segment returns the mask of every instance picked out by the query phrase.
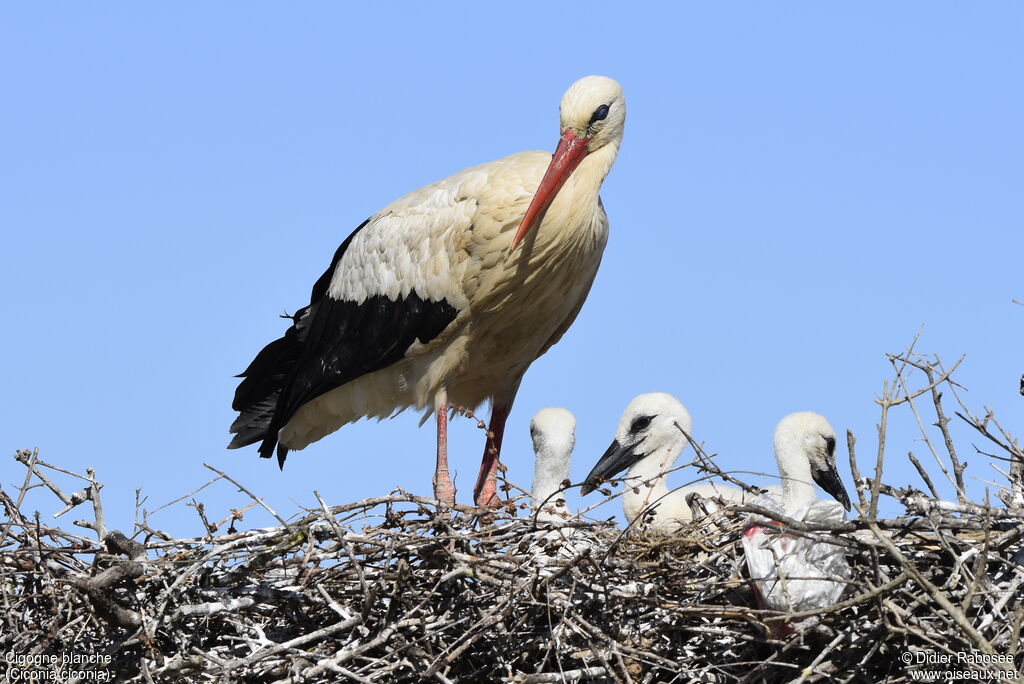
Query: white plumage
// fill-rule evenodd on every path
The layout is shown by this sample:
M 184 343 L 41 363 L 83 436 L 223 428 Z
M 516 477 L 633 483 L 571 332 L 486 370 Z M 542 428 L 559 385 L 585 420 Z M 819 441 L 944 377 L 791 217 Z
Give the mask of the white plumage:
M 360 417 L 386 418 L 402 408 L 432 409 L 435 395 L 445 389 L 449 403 L 474 408 L 493 396 L 513 395 L 528 366 L 560 338 L 577 314 L 593 282 L 607 238 L 608 222 L 601 210 L 584 224 L 564 220 L 545 230 L 555 211 L 562 208 L 556 199 L 534 241 L 527 240 L 523 250 L 508 254 L 513 231 L 524 214 L 550 155 L 542 152 L 527 152 L 462 172 L 390 204 L 358 232 L 335 271 L 328 292 L 332 298 L 363 303 L 369 296 L 384 295 L 389 301 L 415 293 L 425 300 L 447 302 L 459 313 L 440 335 L 426 343 L 414 341 L 400 361 L 326 394 L 302 407 L 281 433 L 282 444 L 298 450 Z
M 622 497 L 624 515 L 630 524 L 642 518 L 648 525 L 648 531 L 671 532 L 694 517 L 687 499 L 692 494 L 735 502 L 749 501 L 757 495 L 715 482 L 702 482 L 670 490 L 667 485 L 668 475 L 688 443 L 687 437 L 692 431 L 692 419 L 684 405 L 672 395 L 661 393 L 650 393 L 637 396 L 627 406 L 620 419 L 615 439 L 587 477 L 582 492 L 585 496 L 602 482 L 627 469 Z
M 531 421 L 531 436 L 535 453 L 535 466 L 531 492 L 537 519 L 541 521 L 565 520 L 567 512 L 564 502 L 564 497 L 558 495 L 564 481 L 568 479 L 571 455 L 575 444 L 575 418 L 572 413 L 563 408 L 546 408 L 536 412 Z
M 747 567 L 761 602 L 767 607 L 783 611 L 799 611 L 824 608 L 839 600 L 851 575 L 843 547 L 806 536 L 780 532 L 771 522 L 759 518 L 745 527 L 742 540 Z M 775 455 L 783 485 L 782 499 L 766 496 L 751 502 L 798 520 L 808 522 L 840 521 L 850 506 L 848 496 L 838 476 L 835 460 L 835 432 L 824 416 L 811 412 L 797 412 L 782 418 L 774 433 Z M 837 500 L 817 500 L 816 481 Z
M 619 150 L 625 118 L 625 104 L 620 85 L 605 77 L 591 76 L 574 83 L 561 99 L 560 143 L 555 153 L 525 152 L 466 170 L 400 198 L 372 216 L 342 244 L 326 272 L 313 288 L 310 304 L 298 312 L 285 336 L 267 346 L 244 373 L 233 406 L 241 414 L 232 426 L 234 448 L 261 441 L 260 454 L 269 458 L 276 448 L 281 464 L 289 449 L 300 449 L 360 417 L 387 417 L 407 408 L 434 412 L 438 425 L 438 460 L 434 493 L 447 503 L 455 500 L 447 466 L 446 439 L 448 406 L 476 407 L 489 398 L 493 403 L 489 438 L 474 496 L 479 504 L 496 502 L 494 482 L 504 425 L 523 374 L 532 362 L 560 339 L 578 314 L 595 277 L 607 239 L 608 221 L 599 200 L 599 190 Z

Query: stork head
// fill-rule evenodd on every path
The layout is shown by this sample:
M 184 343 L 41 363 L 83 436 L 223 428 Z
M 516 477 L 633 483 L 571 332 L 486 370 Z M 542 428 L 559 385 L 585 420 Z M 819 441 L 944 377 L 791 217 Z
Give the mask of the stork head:
M 538 502 L 542 502 L 561 487 L 563 481 L 568 478 L 570 456 L 575 445 L 575 418 L 572 413 L 563 408 L 545 408 L 537 412 L 531 420 L 530 431 L 536 456 L 532 494 Z
M 560 139 L 552 160 L 524 217 L 511 244 L 511 249 L 515 249 L 529 231 L 541 221 L 544 214 L 567 179 L 586 156 L 610 144 L 617 148 L 623 134 L 625 118 L 625 103 L 622 89 L 615 80 L 603 76 L 587 76 L 573 83 L 563 96 L 560 105 Z
M 628 469 L 645 458 L 659 454 L 664 456 L 663 468 L 671 465 L 688 442 L 686 435 L 692 431 L 692 419 L 684 405 L 673 396 L 665 393 L 641 394 L 632 400 L 621 417 L 614 440 L 587 477 L 580 492 L 585 495 L 594 490 L 600 483 Z
M 533 417 L 530 424 L 530 431 L 535 453 L 537 457 L 537 470 L 541 470 L 541 463 L 557 462 L 563 463 L 567 473 L 569 458 L 575 445 L 575 418 L 571 412 L 563 408 L 545 408 L 537 412 Z
M 836 444 L 836 434 L 829 422 L 818 413 L 804 411 L 789 414 L 778 423 L 774 433 L 774 445 L 780 473 L 784 480 L 788 478 L 801 479 L 806 471 L 805 463 L 809 466 L 810 476 L 816 483 L 849 511 L 850 500 L 838 473 L 835 454 Z
M 626 113 L 624 96 L 620 85 L 612 79 L 602 76 L 587 76 L 575 82 L 563 95 L 560 106 L 560 132 L 563 139 L 568 135 L 584 143 L 587 153 L 593 152 L 611 142 L 618 144 L 622 137 Z

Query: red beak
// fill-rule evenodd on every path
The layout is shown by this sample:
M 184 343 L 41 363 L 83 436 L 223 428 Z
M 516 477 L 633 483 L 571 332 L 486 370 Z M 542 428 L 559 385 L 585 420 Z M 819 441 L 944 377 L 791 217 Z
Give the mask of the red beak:
M 540 223 L 555 197 L 568 178 L 588 153 L 587 148 L 588 138 L 577 138 L 572 131 L 567 130 L 562 136 L 545 174 L 520 224 L 511 244 L 510 251 L 515 249 L 530 230 Z

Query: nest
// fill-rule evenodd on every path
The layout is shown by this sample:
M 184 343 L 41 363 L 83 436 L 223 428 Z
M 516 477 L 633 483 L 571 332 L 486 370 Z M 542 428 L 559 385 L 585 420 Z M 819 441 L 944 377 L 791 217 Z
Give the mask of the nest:
M 7 517 L 0 531 L 0 582 L 4 604 L 0 642 L 7 679 L 139 682 L 358 682 L 457 681 L 558 682 L 910 681 L 921 667 L 986 681 L 1021 671 L 1021 628 L 1024 621 L 1024 455 L 991 415 L 958 414 L 1005 456 L 1007 482 L 1000 506 L 970 501 L 963 484 L 963 468 L 947 428 L 940 388 L 953 387 L 949 371 L 910 353 L 891 357 L 898 377 L 878 401 L 883 413 L 873 478 L 859 474 L 853 435 L 847 440 L 857 491 L 858 514 L 845 522 L 808 524 L 753 506 L 728 507 L 667 537 L 569 515 L 559 522 L 537 522 L 523 498 L 512 498 L 500 509 L 441 508 L 436 501 L 401 492 L 340 506 L 321 505 L 275 527 L 238 531 L 239 511 L 214 524 L 196 507 L 210 534 L 182 540 L 150 527 L 144 515 L 131 536 L 106 529 L 96 473 L 77 474 L 44 462 L 34 450 L 15 455 L 27 473 L 15 498 L 0 490 Z M 785 614 L 757 608 L 746 576 L 739 536 L 751 513 L 773 518 L 789 531 L 843 546 L 854 574 L 840 602 L 823 610 Z M 885 425 L 893 408 L 914 408 L 921 397 L 931 398 L 943 444 L 928 443 L 957 500 L 939 499 L 929 474 L 911 454 L 928 492 L 883 482 Z M 20 511 L 26 490 L 46 486 L 68 511 L 91 502 L 94 519 L 75 523 L 92 531 L 89 537 L 46 524 Z M 903 514 L 886 519 L 877 515 L 883 497 L 902 506 Z M 83 489 L 68 495 L 55 482 L 56 476 L 80 478 Z M 261 499 L 219 470 L 215 480 L 228 480 L 265 508 Z M 915 390 L 904 380 L 913 370 L 925 381 Z M 714 471 L 714 460 L 700 452 L 697 465 Z

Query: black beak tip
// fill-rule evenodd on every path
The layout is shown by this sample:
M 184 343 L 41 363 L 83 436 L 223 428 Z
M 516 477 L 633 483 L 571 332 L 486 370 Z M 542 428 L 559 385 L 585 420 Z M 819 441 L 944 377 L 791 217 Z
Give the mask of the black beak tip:
M 845 488 L 837 479 L 835 485 L 826 490 L 836 501 L 840 503 L 848 513 L 851 509 L 851 502 Z
M 585 496 L 592 492 L 596 490 L 596 485 L 586 482 L 581 486 L 580 492 L 582 496 Z
M 851 503 L 846 490 L 839 477 L 838 473 L 833 469 L 820 469 L 812 472 L 812 476 L 819 486 L 841 504 L 848 513 L 851 509 Z

